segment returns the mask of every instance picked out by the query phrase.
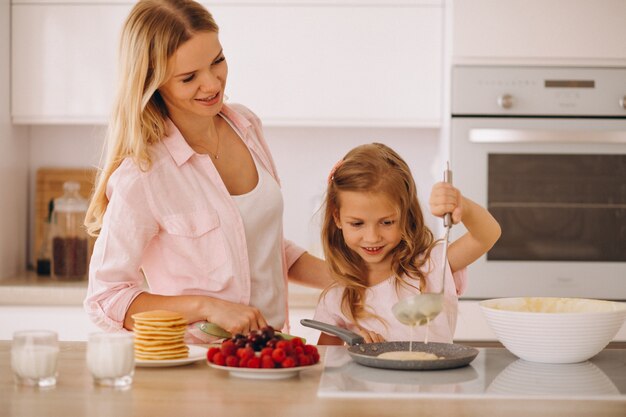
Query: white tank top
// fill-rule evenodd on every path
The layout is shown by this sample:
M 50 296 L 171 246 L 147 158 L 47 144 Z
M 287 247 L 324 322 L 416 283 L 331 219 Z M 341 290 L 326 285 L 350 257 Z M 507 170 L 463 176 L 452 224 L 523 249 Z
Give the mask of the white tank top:
M 232 196 L 240 212 L 244 226 L 250 266 L 251 282 L 251 290 L 250 305 L 257 307 L 270 325 L 279 331 L 285 324 L 285 309 L 286 291 L 282 268 L 281 250 L 283 205 L 282 193 L 276 181 L 257 161 L 253 155 L 259 179 L 255 188 L 248 193 L 236 196 Z

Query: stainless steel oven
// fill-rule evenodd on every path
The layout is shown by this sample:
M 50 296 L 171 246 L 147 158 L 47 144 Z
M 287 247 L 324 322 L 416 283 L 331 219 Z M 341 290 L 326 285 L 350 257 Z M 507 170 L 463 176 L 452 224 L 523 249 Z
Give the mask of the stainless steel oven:
M 456 185 L 470 198 L 487 207 L 500 223 L 503 231 L 501 238 L 491 251 L 470 267 L 471 275 L 465 298 L 487 298 L 525 295 L 579 297 L 626 300 L 626 68 L 522 67 L 490 66 L 459 66 L 452 69 L 450 144 L 450 156 Z M 462 226 L 453 228 L 455 238 L 464 231 Z

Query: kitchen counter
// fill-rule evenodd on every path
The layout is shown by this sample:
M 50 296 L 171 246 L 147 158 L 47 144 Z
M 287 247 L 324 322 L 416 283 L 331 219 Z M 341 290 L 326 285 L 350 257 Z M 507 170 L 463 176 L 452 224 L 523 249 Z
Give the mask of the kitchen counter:
M 28 271 L 17 276 L 0 278 L 0 306 L 21 306 L 25 305 L 38 306 L 82 306 L 87 290 L 87 281 L 61 281 L 48 277 L 38 276 L 34 271 Z M 289 295 L 289 306 L 297 308 L 312 308 L 316 306 L 320 291 L 291 284 Z
M 81 342 L 62 342 L 59 363 L 59 377 L 57 387 L 47 390 L 14 385 L 10 369 L 10 341 L 0 341 L 0 410 L 0 414 L 7 417 L 56 416 L 152 416 L 203 416 L 212 415 L 233 417 L 262 415 L 275 416 L 354 416 L 361 417 L 391 415 L 395 417 L 420 415 L 425 416 L 474 416 L 499 415 L 527 417 L 549 415 L 623 417 L 626 413 L 626 400 L 567 400 L 492 398 L 468 398 L 451 394 L 445 397 L 427 396 L 420 398 L 381 398 L 381 395 L 361 398 L 329 398 L 317 396 L 324 369 L 320 366 L 301 372 L 297 377 L 281 380 L 257 380 L 232 377 L 226 372 L 209 368 L 204 361 L 190 365 L 170 368 L 137 368 L 132 388 L 124 391 L 94 386 L 85 365 L 85 344 Z M 322 357 L 326 349 L 321 346 Z

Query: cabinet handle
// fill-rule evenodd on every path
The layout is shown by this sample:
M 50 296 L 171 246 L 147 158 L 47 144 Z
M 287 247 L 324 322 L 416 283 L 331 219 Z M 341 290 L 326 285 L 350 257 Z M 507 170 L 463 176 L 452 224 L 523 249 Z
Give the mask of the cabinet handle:
M 479 143 L 579 143 L 626 143 L 626 131 L 573 130 L 545 130 L 523 129 L 499 129 L 477 128 L 469 130 L 469 138 L 470 142 Z

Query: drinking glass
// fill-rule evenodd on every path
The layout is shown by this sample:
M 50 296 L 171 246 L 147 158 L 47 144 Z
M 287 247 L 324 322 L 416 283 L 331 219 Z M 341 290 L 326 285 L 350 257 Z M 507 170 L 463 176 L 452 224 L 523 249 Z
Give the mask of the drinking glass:
M 131 386 L 133 378 L 135 365 L 134 352 L 134 339 L 133 334 L 124 332 L 112 333 L 99 332 L 90 334 L 88 338 L 87 349 L 87 366 L 93 377 L 94 381 L 97 385 L 114 387 L 119 388 L 127 388 Z
M 56 332 L 43 330 L 16 331 L 13 335 L 11 351 L 11 365 L 17 383 L 23 385 L 37 386 L 42 388 L 55 386 L 57 377 L 57 365 L 59 353 L 58 336 Z

